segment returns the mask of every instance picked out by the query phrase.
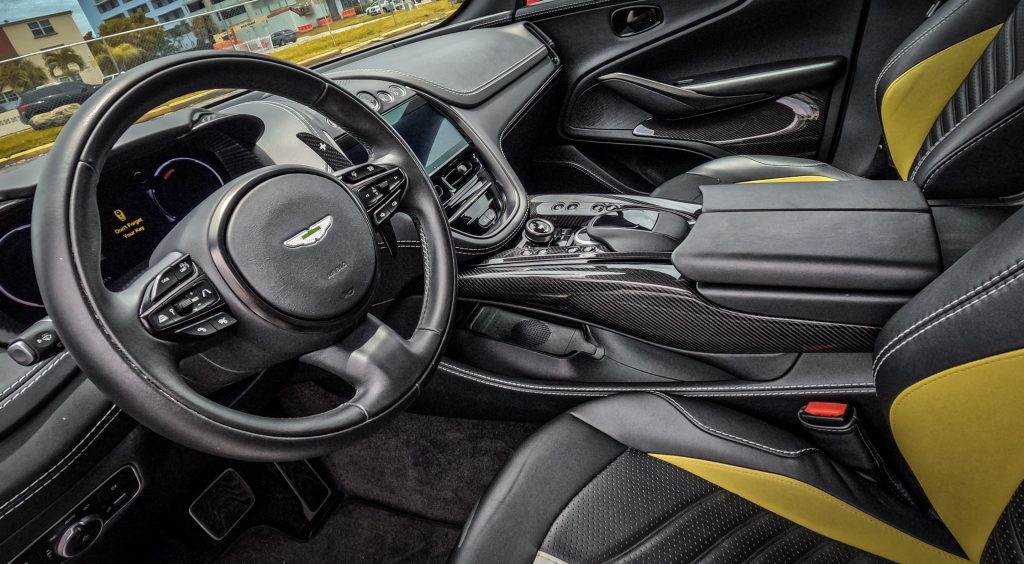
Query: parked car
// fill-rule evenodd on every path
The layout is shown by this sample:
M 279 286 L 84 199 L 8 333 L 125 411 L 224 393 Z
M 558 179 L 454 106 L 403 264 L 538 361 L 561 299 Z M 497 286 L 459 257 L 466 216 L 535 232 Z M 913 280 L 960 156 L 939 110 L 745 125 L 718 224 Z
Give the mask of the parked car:
M 271 36 L 271 41 L 273 46 L 276 47 L 282 46 L 291 43 L 297 43 L 297 34 L 295 30 L 289 30 L 281 30 L 274 32 Z
M 20 121 L 39 129 L 43 128 L 34 123 L 33 118 L 37 116 L 71 104 L 80 104 L 90 97 L 100 86 L 77 81 L 49 84 L 24 92 L 20 97 L 17 107 Z
M 368 15 L 379 15 L 392 12 L 396 10 L 395 4 L 390 1 L 379 1 L 370 5 L 365 12 Z

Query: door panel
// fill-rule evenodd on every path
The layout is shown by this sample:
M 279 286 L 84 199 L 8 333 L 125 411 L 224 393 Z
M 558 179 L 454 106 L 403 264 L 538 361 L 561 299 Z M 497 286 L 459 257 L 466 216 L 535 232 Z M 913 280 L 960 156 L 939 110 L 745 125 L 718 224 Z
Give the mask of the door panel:
M 598 167 L 611 174 L 624 167 L 623 145 L 629 145 L 630 161 L 640 160 L 649 151 L 654 158 L 641 170 L 622 179 L 632 190 L 647 191 L 680 171 L 678 166 L 661 166 L 666 150 L 677 152 L 680 162 L 689 165 L 728 154 L 756 153 L 819 158 L 828 154 L 842 105 L 850 67 L 867 0 L 828 2 L 805 0 L 709 0 L 598 1 L 550 0 L 517 10 L 516 18 L 533 20 L 554 42 L 564 65 L 562 84 L 564 96 L 558 126 L 562 142 L 568 141 L 587 157 L 583 166 Z M 619 38 L 622 9 L 659 7 L 663 22 Z M 607 145 L 616 145 L 617 151 L 594 150 Z

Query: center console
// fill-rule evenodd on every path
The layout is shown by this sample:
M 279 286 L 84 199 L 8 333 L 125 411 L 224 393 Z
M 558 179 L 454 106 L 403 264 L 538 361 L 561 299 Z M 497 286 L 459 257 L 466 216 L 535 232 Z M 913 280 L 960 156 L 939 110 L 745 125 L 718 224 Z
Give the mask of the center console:
M 478 151 L 452 122 L 422 97 L 410 94 L 403 88 L 407 98 L 382 111 L 382 116 L 404 139 L 425 168 L 448 217 L 452 229 L 460 233 L 477 237 L 485 236 L 504 225 L 509 204 L 506 192 L 486 166 Z M 354 139 L 339 140 L 347 157 L 354 163 L 365 162 L 367 157 L 363 146 Z
M 869 351 L 880 327 L 900 307 L 941 272 L 942 260 L 929 206 L 913 183 L 886 181 L 859 181 L 836 183 L 780 183 L 768 189 L 759 185 L 720 185 L 704 187 L 704 206 L 652 198 L 599 195 L 549 195 L 533 197 L 526 231 L 517 245 L 460 274 L 460 298 L 532 309 L 689 353 L 738 355 L 788 353 Z M 529 232 L 540 224 L 550 225 L 551 236 L 545 240 Z

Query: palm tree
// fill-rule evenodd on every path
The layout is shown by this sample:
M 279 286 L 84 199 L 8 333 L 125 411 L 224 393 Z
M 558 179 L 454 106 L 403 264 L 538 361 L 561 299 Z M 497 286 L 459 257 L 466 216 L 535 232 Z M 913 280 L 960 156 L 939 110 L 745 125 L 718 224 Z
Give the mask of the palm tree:
M 48 52 L 44 54 L 43 58 L 49 72 L 52 77 L 65 76 L 70 73 L 70 67 L 73 65 L 76 69 L 79 72 L 85 68 L 85 61 L 76 51 L 69 47 L 65 47 L 57 50 Z M 57 70 L 62 72 L 58 75 Z
M 46 74 L 39 66 L 26 59 L 18 59 L 16 60 L 0 62 L 0 91 L 10 89 L 19 94 L 23 92 L 44 84 L 48 81 Z

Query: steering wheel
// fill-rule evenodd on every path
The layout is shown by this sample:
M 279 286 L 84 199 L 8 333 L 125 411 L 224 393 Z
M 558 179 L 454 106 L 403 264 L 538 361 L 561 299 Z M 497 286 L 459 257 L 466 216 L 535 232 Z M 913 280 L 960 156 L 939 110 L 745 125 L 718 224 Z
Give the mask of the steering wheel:
M 33 257 L 42 295 L 62 341 L 87 375 L 110 398 L 142 424 L 178 443 L 224 457 L 261 461 L 293 460 L 323 455 L 407 404 L 439 360 L 454 310 L 456 266 L 447 221 L 421 164 L 396 131 L 371 109 L 327 79 L 307 69 L 261 55 L 207 51 L 166 57 L 141 65 L 101 89 L 84 103 L 58 136 L 36 191 L 32 222 Z M 262 91 L 298 102 L 325 115 L 366 145 L 370 158 L 368 163 L 331 174 L 300 166 L 268 166 L 241 176 L 216 191 L 179 222 L 159 244 L 145 272 L 126 288 L 112 291 L 105 286 L 100 267 L 102 231 L 96 204 L 98 178 L 116 140 L 146 111 L 176 97 L 202 90 L 220 88 Z M 240 381 L 264 368 L 296 358 L 330 372 L 355 388 L 354 398 L 322 414 L 293 418 L 276 418 L 245 413 L 217 403 L 198 391 Z M 407 339 L 368 312 L 380 265 L 378 231 L 396 209 L 412 216 L 422 241 L 423 303 L 418 325 Z

